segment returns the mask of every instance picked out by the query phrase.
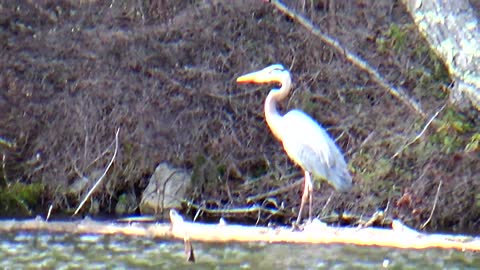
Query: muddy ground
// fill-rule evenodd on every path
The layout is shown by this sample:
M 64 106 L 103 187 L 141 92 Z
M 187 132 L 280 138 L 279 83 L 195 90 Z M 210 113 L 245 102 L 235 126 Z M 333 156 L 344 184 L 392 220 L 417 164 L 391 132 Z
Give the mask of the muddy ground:
M 387 218 L 399 218 L 408 225 L 419 228 L 425 223 L 429 231 L 478 232 L 480 217 L 479 117 L 477 112 L 460 113 L 448 104 L 448 88 L 451 82 L 443 66 L 417 32 L 403 6 L 396 1 L 285 1 L 290 8 L 304 15 L 323 31 L 372 65 L 391 84 L 405 88 L 409 97 L 419 102 L 428 117 L 422 117 L 372 80 L 367 73 L 352 65 L 342 54 L 322 42 L 299 24 L 263 1 L 0 1 L 1 74 L 0 79 L 0 128 L 2 163 L 0 183 L 4 199 L 0 201 L 2 216 L 44 214 L 51 204 L 56 213 L 71 213 L 112 158 L 116 128 L 120 128 L 118 155 L 103 184 L 92 198 L 101 214 L 111 214 L 122 195 L 134 198 L 130 213 L 138 213 L 136 205 L 156 165 L 164 161 L 193 172 L 192 187 L 186 200 L 213 209 L 227 209 L 257 205 L 276 209 L 283 205 L 283 210 L 272 216 L 268 213 L 246 214 L 230 218 L 247 223 L 288 222 L 296 216 L 302 190 L 301 184 L 274 195 L 252 201 L 246 199 L 298 182 L 303 173 L 284 154 L 281 144 L 274 139 L 264 121 L 263 105 L 269 86 L 237 86 L 234 79 L 242 74 L 281 62 L 293 72 L 294 90 L 280 108 L 284 111 L 299 107 L 323 124 L 345 153 L 356 186 L 348 194 L 337 194 L 326 184 L 316 186 L 314 212 L 326 220 L 337 212 L 369 217 L 378 210 L 384 210 Z M 416 140 L 394 157 L 396 153 L 415 138 L 434 114 L 445 105 L 432 125 Z M 90 180 L 84 188 L 72 191 L 72 186 L 82 178 Z M 193 216 L 197 212 L 186 206 L 183 212 Z M 205 213 L 199 218 L 218 219 Z

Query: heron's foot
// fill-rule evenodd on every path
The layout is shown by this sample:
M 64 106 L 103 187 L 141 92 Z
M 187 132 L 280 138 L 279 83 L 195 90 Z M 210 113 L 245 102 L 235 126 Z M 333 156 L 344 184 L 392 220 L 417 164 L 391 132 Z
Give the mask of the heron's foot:
M 328 227 L 327 223 L 321 221 L 317 218 L 313 218 L 315 219 L 310 219 L 308 220 L 304 223 L 300 223 L 296 221 L 292 223 L 292 230 L 295 231 L 319 231 L 327 228 Z
M 303 231 L 305 224 L 303 224 L 297 219 L 296 221 L 292 222 L 292 231 Z
M 300 215 L 292 224 L 292 228 L 295 230 L 303 230 L 305 226 L 311 223 L 312 223 L 312 219 L 310 217 L 306 222 L 302 223 L 302 218 L 301 220 Z

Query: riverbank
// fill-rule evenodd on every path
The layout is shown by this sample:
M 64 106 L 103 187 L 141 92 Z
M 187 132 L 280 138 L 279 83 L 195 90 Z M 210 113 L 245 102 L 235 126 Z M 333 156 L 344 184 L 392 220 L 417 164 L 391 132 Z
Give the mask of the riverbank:
M 306 16 L 313 24 L 374 67 L 391 84 L 405 89 L 407 95 L 421 105 L 427 116 L 421 116 L 372 80 L 367 73 L 350 63 L 342 54 L 321 41 L 302 26 L 267 3 L 252 0 L 203 3 L 168 1 L 152 4 L 147 1 L 128 3 L 79 2 L 3 3 L 0 8 L 1 41 L 5 53 L 1 54 L 0 132 L 2 161 L 0 171 L 0 214 L 7 217 L 45 215 L 51 205 L 54 213 L 71 214 L 104 171 L 113 156 L 116 130 L 120 128 L 118 154 L 102 183 L 92 195 L 83 211 L 85 215 L 116 215 L 118 203 L 126 203 L 123 215 L 138 214 L 141 195 L 157 165 L 163 161 L 193 174 L 182 212 L 204 220 L 217 220 L 220 216 L 191 207 L 195 205 L 208 209 L 228 209 L 255 206 L 282 211 L 234 215 L 227 218 L 246 223 L 270 223 L 289 224 L 298 211 L 302 187 L 296 184 L 302 176 L 301 170 L 292 164 L 266 126 L 263 115 L 263 103 L 269 87 L 245 89 L 236 85 L 235 77 L 279 61 L 292 70 L 294 89 L 289 98 L 280 108 L 285 111 L 298 107 L 322 123 L 344 152 L 354 179 L 354 188 L 349 194 L 340 194 L 324 183 L 315 185 L 314 213 L 322 218 L 345 213 L 369 216 L 381 209 L 386 217 L 398 219 L 414 228 L 435 231 L 478 233 L 480 214 L 480 170 L 479 165 L 480 123 L 477 111 L 461 112 L 448 105 L 448 88 L 451 82 L 442 64 L 430 50 L 402 6 L 395 1 L 377 1 L 371 4 L 345 1 L 311 1 L 306 7 L 296 2 L 288 6 Z

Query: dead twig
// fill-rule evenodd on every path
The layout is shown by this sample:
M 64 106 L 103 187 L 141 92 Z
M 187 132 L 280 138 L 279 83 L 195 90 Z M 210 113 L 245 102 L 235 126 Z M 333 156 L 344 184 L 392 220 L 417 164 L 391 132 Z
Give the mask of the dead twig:
M 118 144 L 118 137 L 120 129 L 118 127 L 115 136 L 115 149 L 112 158 L 109 163 L 102 175 L 99 178 L 95 184 L 89 191 L 85 197 L 75 211 L 73 215 L 73 216 L 76 215 L 83 206 L 88 199 L 96 188 L 97 188 L 100 183 L 106 175 L 106 174 L 112 165 L 114 161 L 117 154 L 119 142 Z
M 304 27 L 321 40 L 332 47 L 345 57 L 345 58 L 356 66 L 368 73 L 373 80 L 375 82 L 385 89 L 386 89 L 393 95 L 425 119 L 426 115 L 418 103 L 410 98 L 406 93 L 404 89 L 400 87 L 395 87 L 389 83 L 371 66 L 365 61 L 341 45 L 340 42 L 332 38 L 321 32 L 319 28 L 314 26 L 310 21 L 289 8 L 280 1 L 278 0 L 271 0 L 270 2 L 280 11 L 294 20 Z
M 213 215 L 237 216 L 244 215 L 250 213 L 254 213 L 263 212 L 268 213 L 271 215 L 275 215 L 281 213 L 283 209 L 281 207 L 278 209 L 274 209 L 256 205 L 249 207 L 243 207 L 227 209 L 209 209 L 204 206 L 192 203 L 192 202 L 184 200 L 188 207 L 193 209 L 197 209 L 197 216 L 199 212 L 203 213 L 207 213 Z
M 374 213 L 370 219 L 365 222 L 361 221 L 358 227 L 359 229 L 363 228 L 370 227 L 376 222 L 380 222 L 385 219 L 385 216 L 384 211 L 379 210 Z
M 430 125 L 438 115 L 446 106 L 446 104 L 444 104 L 427 122 L 421 132 L 411 141 L 399 149 L 391 158 L 392 159 L 394 159 L 396 157 L 404 150 L 415 142 L 421 137 L 422 137 L 424 133 Z
M 372 130 L 369 134 L 363 141 L 360 145 L 356 147 L 352 147 L 346 154 L 348 156 L 352 155 L 355 152 L 359 149 L 365 146 L 367 142 L 368 142 L 377 135 L 377 132 L 373 131 Z
M 331 193 L 331 194 L 324 205 L 321 212 L 322 214 L 327 212 L 325 212 L 327 208 L 327 207 L 331 201 L 332 197 L 334 194 L 334 192 Z
M 86 166 L 86 168 L 88 168 L 94 164 L 109 152 L 110 147 L 115 143 L 113 141 L 105 150 L 104 152 L 99 155 Z
M 46 220 L 47 221 L 49 221 L 49 219 L 51 215 L 51 213 L 53 209 L 53 204 L 50 204 L 50 206 L 47 213 Z
M 246 202 L 249 203 L 263 199 L 276 196 L 277 195 L 283 193 L 292 189 L 302 184 L 304 180 L 302 179 L 295 181 L 295 182 L 283 187 L 276 189 L 272 191 L 260 194 L 253 196 L 247 197 Z
M 444 181 L 440 180 L 435 197 L 433 205 L 432 210 L 429 217 L 420 227 L 421 230 L 422 228 L 422 231 L 431 220 L 437 204 L 440 190 L 443 182 Z
M 6 173 L 6 156 L 4 153 L 2 156 L 2 163 L 3 179 L 3 183 L 0 183 L 0 187 L 7 186 L 7 178 L 8 180 Z

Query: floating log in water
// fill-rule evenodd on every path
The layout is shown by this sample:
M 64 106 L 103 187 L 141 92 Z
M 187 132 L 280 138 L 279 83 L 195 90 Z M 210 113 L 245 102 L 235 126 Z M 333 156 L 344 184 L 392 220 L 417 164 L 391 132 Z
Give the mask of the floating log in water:
M 170 215 L 171 224 L 160 223 L 156 224 L 148 224 L 136 222 L 127 223 L 109 222 L 101 222 L 88 219 L 73 222 L 65 221 L 45 221 L 39 218 L 32 220 L 6 220 L 0 221 L 0 233 L 24 231 L 43 231 L 51 233 L 90 234 L 119 234 L 133 236 L 149 237 L 170 240 L 176 239 L 191 242 L 195 241 L 204 242 L 251 242 L 321 244 L 351 244 L 363 246 L 374 246 L 419 249 L 433 248 L 454 249 L 465 251 L 480 251 L 480 237 L 440 234 L 427 234 L 416 231 L 405 226 L 398 221 L 392 222 L 392 229 L 372 228 L 332 227 L 320 222 L 315 222 L 305 226 L 300 230 L 296 230 L 286 227 L 279 227 L 275 228 L 237 225 L 230 225 L 223 222 L 216 224 L 202 224 L 185 221 L 176 211 L 171 210 Z

